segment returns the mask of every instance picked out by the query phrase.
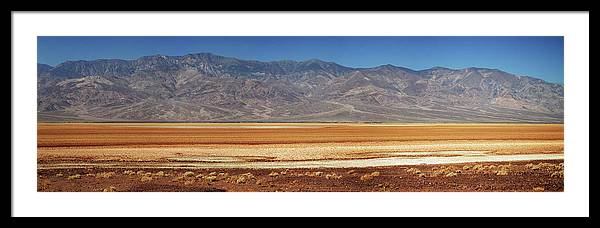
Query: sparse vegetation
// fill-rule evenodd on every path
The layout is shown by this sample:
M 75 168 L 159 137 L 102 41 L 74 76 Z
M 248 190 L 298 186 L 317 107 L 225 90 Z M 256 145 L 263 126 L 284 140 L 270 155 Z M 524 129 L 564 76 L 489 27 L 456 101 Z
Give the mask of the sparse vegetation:
M 171 176 L 174 183 L 168 183 L 171 179 L 159 178 L 167 175 L 166 171 L 154 171 L 134 172 L 130 170 L 118 171 L 103 170 L 95 173 L 93 169 L 69 170 L 64 175 L 65 183 L 67 178 L 72 181 L 81 178 L 81 182 L 74 182 L 67 188 L 85 188 L 91 181 L 85 177 L 94 177 L 102 182 L 103 186 L 91 187 L 85 191 L 118 191 L 130 191 L 130 189 L 149 188 L 156 186 L 181 186 L 184 190 L 195 191 L 202 188 L 213 189 L 222 189 L 226 191 L 302 191 L 306 190 L 313 191 L 320 188 L 312 188 L 317 183 L 321 185 L 329 185 L 326 191 L 342 191 L 351 185 L 353 190 L 358 189 L 362 191 L 404 191 L 406 182 L 412 185 L 410 189 L 420 186 L 425 186 L 428 190 L 479 191 L 495 191 L 507 189 L 511 191 L 561 191 L 562 179 L 564 175 L 563 165 L 555 161 L 535 163 L 519 162 L 515 164 L 508 163 L 491 163 L 474 164 L 468 169 L 464 169 L 464 165 L 419 165 L 404 167 L 377 167 L 353 169 L 352 175 L 348 175 L 349 169 L 345 170 L 337 168 L 301 169 L 275 169 L 267 172 L 263 170 L 259 171 L 260 176 L 253 172 L 239 172 L 236 168 L 229 172 L 223 170 L 208 173 L 214 175 L 202 175 L 202 169 L 194 170 L 194 176 L 185 170 L 181 171 L 172 171 Z M 37 191 L 51 191 L 61 184 L 53 181 L 51 178 L 47 181 L 48 176 L 42 172 L 39 176 Z M 518 176 L 528 176 L 536 179 L 530 179 L 530 183 L 515 185 L 510 182 L 522 177 Z M 470 185 L 464 181 L 469 179 L 477 181 L 478 185 Z M 137 175 L 138 181 L 131 182 L 130 175 Z M 122 181 L 129 181 L 124 188 Z M 276 176 L 284 180 L 270 179 Z M 51 173 L 49 177 L 54 177 L 57 173 Z M 340 173 L 348 176 L 345 180 Z M 508 178 L 494 178 L 497 177 L 505 176 Z M 535 166 L 539 167 L 535 170 L 531 170 Z M 306 172 L 310 176 L 303 176 Z M 452 186 L 447 189 L 443 186 Z M 148 182 L 153 184 L 143 184 Z
M 82 178 L 81 177 L 81 175 L 79 174 L 75 174 L 67 177 L 68 179 L 69 180 L 73 180 Z
M 480 164 L 477 164 L 475 165 L 470 169 L 476 171 L 481 171 L 485 170 L 485 167 L 484 166 Z
M 151 181 L 154 179 L 150 176 L 142 176 L 140 180 L 142 182 L 146 182 Z
M 564 171 L 562 170 L 558 171 L 554 171 L 551 175 L 551 177 L 558 177 L 563 178 L 564 174 Z
M 118 189 L 117 188 L 113 186 L 109 186 L 111 187 L 105 188 L 104 187 L 103 192 L 114 192 Z
M 110 178 L 115 176 L 117 174 L 114 172 L 104 172 L 100 173 L 96 173 L 95 176 L 97 178 Z
M 502 170 L 498 170 L 496 173 L 496 175 L 500 175 L 505 176 L 503 175 L 508 175 L 509 170 L 507 169 L 500 169 Z
M 217 177 L 215 176 L 210 175 L 212 176 L 204 176 L 203 179 L 209 182 L 213 182 L 217 180 Z
M 406 170 L 407 173 L 418 174 L 416 175 L 421 174 L 421 170 L 420 170 L 416 168 L 410 168 Z
M 453 173 L 455 173 L 451 167 L 443 166 L 439 166 L 441 167 L 434 167 L 432 170 L 431 177 L 436 177 L 441 175 L 448 176 L 448 174 Z M 454 175 L 449 175 L 452 176 Z
M 364 181 L 368 181 L 373 180 L 373 176 L 370 174 L 366 174 L 362 176 L 361 175 L 360 180 Z
M 556 164 L 541 162 L 537 164 L 532 164 L 532 163 L 525 165 L 532 170 L 541 170 L 539 169 L 548 170 L 562 170 L 563 168 L 562 162 L 561 164 Z
M 249 173 L 239 175 L 235 180 L 235 183 L 240 184 L 246 183 L 246 182 L 251 180 L 255 180 L 256 178 L 253 174 Z
M 445 175 L 447 177 L 453 177 L 458 175 L 458 174 L 454 172 L 450 172 Z
M 178 132 L 189 131 L 203 136 L 211 134 L 203 127 L 168 131 L 170 135 L 168 139 L 158 135 L 140 135 L 136 142 L 129 144 L 132 137 L 112 137 L 106 145 L 119 145 L 91 149 L 84 146 L 85 141 L 75 140 L 71 142 L 46 140 L 40 144 L 38 156 L 38 191 L 101 191 L 115 185 L 119 191 L 331 191 L 378 191 L 373 187 L 389 182 L 391 191 L 531 191 L 535 187 L 542 187 L 547 191 L 562 191 L 564 179 L 564 165 L 561 159 L 563 146 L 560 133 L 561 125 L 534 124 L 536 128 L 553 128 L 547 135 L 538 136 L 545 141 L 533 143 L 538 135 L 527 134 L 498 133 L 499 140 L 472 140 L 473 135 L 457 140 L 449 140 L 446 133 L 451 127 L 439 126 L 441 136 L 433 143 L 428 143 L 427 139 L 417 142 L 407 137 L 402 143 L 378 139 L 366 132 L 356 141 L 340 143 L 328 141 L 328 136 L 307 138 L 285 139 L 285 146 L 264 145 L 259 143 L 251 146 L 241 143 L 245 136 L 234 135 L 232 143 L 215 146 L 195 146 L 210 142 L 203 137 L 188 137 Z M 414 158 L 423 159 L 423 164 L 403 163 L 381 167 L 346 167 L 347 161 L 361 165 L 371 159 L 385 159 L 397 155 L 404 161 Z M 531 154 L 550 155 L 535 161 L 503 161 L 477 162 L 480 156 L 494 156 Z M 225 167 L 204 160 L 213 157 L 222 157 L 228 163 L 230 158 L 235 159 Z M 360 128 L 368 131 L 386 130 L 386 134 L 405 131 L 391 125 L 383 129 Z M 98 128 L 94 125 L 86 124 L 79 125 L 73 124 L 72 128 L 90 132 Z M 419 134 L 410 137 L 429 137 L 421 134 L 420 127 L 404 126 Z M 464 157 L 464 162 L 437 164 L 439 156 L 441 162 Z M 174 124 L 152 123 L 161 127 L 184 126 L 188 124 Z M 292 132 L 300 131 L 312 134 L 314 129 L 308 128 L 295 128 Z M 183 165 L 198 158 L 197 167 L 193 168 Z M 134 129 L 126 134 L 135 134 L 137 129 L 146 129 L 145 122 Z M 164 150 L 175 143 L 182 148 Z M 53 151 L 49 148 L 65 147 L 65 151 Z M 490 151 L 484 153 L 471 155 L 471 151 Z M 324 143 L 304 143 L 308 141 L 320 141 L 323 137 Z M 322 166 L 312 166 L 321 161 L 328 164 Z M 511 126 L 503 129 L 507 131 L 520 128 Z M 247 129 L 263 125 L 251 123 Z M 347 127 L 348 132 L 355 132 L 356 127 Z M 193 125 L 210 126 L 214 124 L 195 123 Z M 259 135 L 270 140 L 270 134 Z M 223 128 L 212 128 L 211 131 L 221 131 Z M 146 137 L 156 141 L 149 144 Z M 276 130 L 260 130 L 268 133 Z M 194 171 L 190 175 L 185 171 Z M 461 129 L 469 128 L 461 125 Z M 286 168 L 288 163 L 293 166 Z
M 330 173 L 332 174 L 328 174 L 324 177 L 329 180 L 330 179 L 339 179 L 343 177 L 340 175 L 335 174 L 337 173 Z

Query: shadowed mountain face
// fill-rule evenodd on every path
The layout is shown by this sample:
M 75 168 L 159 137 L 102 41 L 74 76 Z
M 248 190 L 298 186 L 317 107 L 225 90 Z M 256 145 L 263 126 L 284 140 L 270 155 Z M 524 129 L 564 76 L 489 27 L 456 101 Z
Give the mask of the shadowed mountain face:
M 53 67 L 38 63 L 38 120 L 43 121 L 278 121 L 286 122 L 303 121 L 448 122 L 563 122 L 563 86 L 530 77 L 514 75 L 494 69 L 470 68 L 457 70 L 438 67 L 420 71 L 388 65 L 371 68 L 352 68 L 321 60 L 265 62 L 242 60 L 204 53 L 181 56 L 148 56 L 133 60 L 68 61 Z

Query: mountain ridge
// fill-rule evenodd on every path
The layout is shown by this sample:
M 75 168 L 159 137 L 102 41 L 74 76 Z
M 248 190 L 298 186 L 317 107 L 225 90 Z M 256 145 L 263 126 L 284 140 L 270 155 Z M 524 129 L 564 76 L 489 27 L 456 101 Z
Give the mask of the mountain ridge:
M 73 120 L 164 121 L 285 121 L 350 122 L 354 121 L 385 122 L 563 122 L 563 85 L 528 76 L 518 76 L 496 69 L 471 67 L 462 69 L 453 69 L 441 67 L 417 70 L 386 64 L 369 68 L 354 68 L 316 59 L 301 61 L 286 60 L 265 62 L 220 56 L 210 53 L 196 53 L 179 56 L 151 55 L 132 60 L 110 59 L 67 61 L 53 67 L 38 63 L 38 119 L 64 121 Z

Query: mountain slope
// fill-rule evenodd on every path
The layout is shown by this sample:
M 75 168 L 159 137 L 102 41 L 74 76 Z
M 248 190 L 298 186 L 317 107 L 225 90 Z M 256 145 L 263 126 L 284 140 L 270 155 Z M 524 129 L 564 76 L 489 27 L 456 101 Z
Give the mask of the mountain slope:
M 263 62 L 230 58 L 207 53 L 199 53 L 180 56 L 149 55 L 135 60 L 115 60 L 69 61 L 52 67 L 38 63 L 38 119 L 43 120 L 69 121 L 78 120 L 105 121 L 378 121 L 401 122 L 563 122 L 563 86 L 530 77 L 513 75 L 499 70 L 482 68 L 452 69 L 438 67 L 419 71 L 388 65 L 369 68 L 352 68 L 320 60 Z

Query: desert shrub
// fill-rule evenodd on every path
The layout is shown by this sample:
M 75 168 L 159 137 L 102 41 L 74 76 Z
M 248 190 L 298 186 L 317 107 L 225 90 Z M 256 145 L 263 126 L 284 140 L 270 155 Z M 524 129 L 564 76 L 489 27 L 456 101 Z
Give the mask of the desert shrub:
M 215 176 L 204 176 L 203 179 L 209 182 L 213 182 L 217 180 L 217 177 Z
M 256 179 L 256 177 L 251 173 L 243 173 L 245 174 L 241 174 L 240 176 L 244 176 L 248 178 L 249 179 Z
M 146 175 L 142 176 L 140 180 L 142 182 L 146 182 L 151 181 L 154 179 L 150 176 L 144 176 Z
M 508 171 L 510 170 L 507 169 L 500 169 L 502 170 L 498 170 L 496 173 L 496 175 L 508 175 Z
M 255 180 L 256 178 L 253 174 L 249 173 L 244 173 L 246 174 L 240 174 L 240 175 L 236 177 L 234 176 L 233 178 L 235 183 L 237 184 L 241 184 L 246 183 L 246 182 L 251 180 Z
M 195 173 L 191 171 L 188 171 L 184 173 L 183 176 L 186 177 L 194 177 L 195 175 Z
M 535 165 L 532 165 L 531 168 L 532 170 L 545 169 L 553 169 L 557 167 L 555 165 L 550 163 L 545 163 L 541 162 Z
M 322 176 L 323 174 L 323 172 L 319 171 L 318 172 L 314 172 L 314 176 Z
M 418 174 L 417 175 L 422 173 L 421 170 L 420 170 L 416 168 L 410 168 L 406 170 L 406 172 L 414 174 Z
M 268 175 L 272 177 L 276 177 L 280 174 L 276 172 L 272 172 Z
M 97 179 L 98 178 L 110 178 L 116 175 L 116 173 L 114 172 L 101 172 L 103 173 L 98 173 L 95 175 Z
M 246 183 L 247 179 L 245 176 L 239 176 L 236 180 L 235 182 L 238 184 L 241 184 Z
M 442 166 L 438 168 L 434 168 L 434 170 L 431 175 L 432 177 L 436 177 L 440 175 L 446 175 L 451 172 L 452 172 L 451 167 Z
M 508 165 L 499 165 L 498 168 L 503 169 L 508 169 L 512 168 L 512 165 L 510 164 L 506 164 Z
M 285 170 L 280 172 L 281 175 L 286 175 L 289 170 L 287 169 Z
M 69 176 L 66 178 L 69 180 L 80 179 L 81 177 L 81 175 L 80 174 L 77 174 Z
M 333 174 L 328 174 L 324 177 L 327 179 L 339 179 L 343 176 L 339 175 L 335 174 L 337 173 L 331 173 Z
M 562 170 L 560 171 L 556 171 L 551 174 L 551 177 L 558 177 L 562 178 L 564 175 L 564 171 Z
M 465 165 L 464 167 L 463 165 L 463 170 L 468 170 L 472 168 L 470 165 Z
M 362 176 L 361 176 L 360 180 L 364 181 L 368 181 L 373 179 L 373 176 L 370 174 L 366 174 Z
M 453 177 L 458 175 L 458 174 L 454 172 L 450 172 L 445 175 L 447 177 Z
M 258 185 L 262 185 L 262 181 L 261 180 L 257 180 L 255 184 Z
M 111 186 L 107 188 L 105 188 L 104 187 L 103 192 L 114 192 L 116 191 L 116 187 L 112 186 Z

